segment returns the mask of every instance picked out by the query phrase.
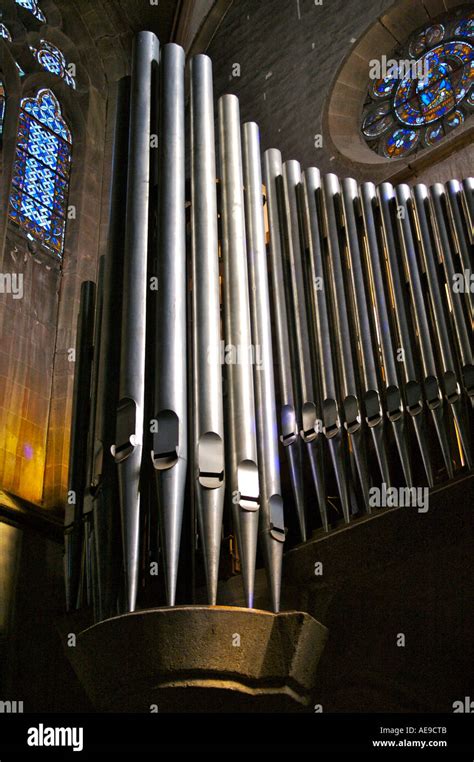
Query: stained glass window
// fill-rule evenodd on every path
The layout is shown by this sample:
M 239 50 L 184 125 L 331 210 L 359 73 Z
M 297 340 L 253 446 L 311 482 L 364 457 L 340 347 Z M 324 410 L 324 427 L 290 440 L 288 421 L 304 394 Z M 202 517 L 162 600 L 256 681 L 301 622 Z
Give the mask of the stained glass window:
M 415 32 L 404 46 L 397 49 L 389 59 L 393 64 L 382 73 L 387 75 L 371 81 L 363 111 L 361 129 L 365 140 L 372 149 L 387 158 L 399 158 L 434 145 L 450 132 L 460 126 L 474 111 L 474 11 L 462 10 L 454 15 L 446 15 L 437 23 L 433 23 Z
M 21 104 L 15 163 L 10 200 L 10 219 L 60 257 L 63 250 L 71 158 L 72 140 L 71 133 L 62 116 L 60 106 L 54 94 L 48 88 L 38 92 L 36 98 L 25 98 Z
M 54 45 L 44 40 L 41 40 L 39 47 L 35 48 L 31 47 L 32 52 L 40 65 L 48 71 L 64 79 L 68 85 L 75 89 L 76 85 L 74 78 L 69 71 L 67 62 L 62 52 Z
M 2 23 L 0 23 L 0 36 L 10 42 L 12 41 L 12 38 L 10 33 L 6 26 Z
M 15 0 L 18 5 L 26 9 L 32 13 L 40 22 L 46 23 L 46 18 L 44 14 L 39 7 L 37 0 Z
M 2 81 L 0 78 L 0 140 L 3 133 L 3 125 L 5 113 L 6 99 L 4 86 Z

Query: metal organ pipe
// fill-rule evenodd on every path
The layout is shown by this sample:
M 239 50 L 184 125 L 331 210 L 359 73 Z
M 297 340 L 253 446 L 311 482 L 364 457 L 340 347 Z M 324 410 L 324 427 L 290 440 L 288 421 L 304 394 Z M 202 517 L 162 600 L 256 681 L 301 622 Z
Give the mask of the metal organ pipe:
M 243 146 L 247 245 L 252 332 L 252 336 L 255 353 L 254 373 L 259 473 L 260 477 L 260 537 L 266 566 L 273 611 L 279 611 L 283 550 L 285 535 L 283 508 L 283 499 L 281 493 L 278 436 L 276 426 L 276 407 L 274 377 L 266 246 L 265 241 L 259 131 L 256 123 L 245 123 L 243 130 Z
M 174 605 L 175 601 L 187 466 L 186 309 L 186 269 L 184 147 L 185 136 L 184 117 L 184 50 L 179 46 L 171 43 L 163 46 L 161 60 L 161 95 L 158 232 L 158 253 L 157 266 L 158 288 L 154 293 L 156 298 L 155 408 L 152 458 L 155 471 L 167 600 L 168 605 Z
M 220 325 L 220 299 L 214 119 L 212 62 L 206 55 L 198 55 L 191 60 L 191 177 L 192 183 L 191 208 L 192 240 L 193 372 L 194 445 L 195 471 L 193 478 L 204 554 L 209 604 L 216 605 L 225 485 L 224 472 L 224 424 L 222 378 L 220 359 L 221 334 Z
M 132 67 L 129 148 L 123 290 L 119 398 L 116 414 L 116 437 L 111 450 L 118 468 L 125 575 L 125 606 L 127 611 L 133 611 L 136 606 L 139 566 L 140 486 L 143 441 L 145 378 L 145 356 L 148 243 L 152 76 L 153 66 L 159 64 L 159 41 L 151 32 L 140 32 L 135 39 Z
M 259 518 L 260 492 L 257 458 L 256 424 L 252 358 L 253 350 L 251 333 L 246 238 L 244 210 L 240 120 L 238 99 L 232 95 L 224 95 L 219 100 L 219 129 L 220 167 L 222 186 L 222 240 L 224 271 L 224 308 L 226 345 L 236 354 L 235 361 L 227 364 L 228 396 L 228 435 L 229 447 L 228 472 L 234 524 L 241 556 L 243 581 L 247 606 L 253 607 L 255 567 Z
M 269 253 L 270 277 L 272 286 L 273 306 L 272 314 L 274 323 L 280 405 L 277 417 L 281 441 L 286 455 L 301 539 L 305 542 L 307 537 L 302 455 L 302 441 L 298 434 L 298 428 L 296 418 L 296 404 L 290 348 L 289 327 L 285 291 L 282 233 L 280 219 L 280 211 L 283 200 L 283 171 L 281 153 L 275 149 L 268 149 L 264 155 L 264 179 L 266 187 L 269 229 L 270 234 Z

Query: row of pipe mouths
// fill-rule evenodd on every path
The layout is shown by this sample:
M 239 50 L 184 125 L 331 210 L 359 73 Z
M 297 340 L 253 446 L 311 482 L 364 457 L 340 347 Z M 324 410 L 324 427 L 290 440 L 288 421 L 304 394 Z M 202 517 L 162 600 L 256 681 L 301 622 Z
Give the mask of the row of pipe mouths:
M 108 252 L 101 262 L 98 283 L 84 282 L 79 316 L 65 543 L 67 609 L 91 603 L 96 621 L 137 608 L 137 596 L 149 574 L 151 547 L 158 547 L 167 605 L 175 605 L 183 518 L 195 507 L 209 602 L 216 605 L 223 524 L 231 524 L 240 563 L 246 606 L 253 607 L 257 545 L 264 561 L 272 610 L 279 611 L 283 553 L 287 524 L 295 526 L 294 539 L 306 542 L 310 526 L 326 530 L 370 511 L 370 490 L 375 486 L 398 489 L 432 487 L 472 467 L 470 440 L 474 378 L 472 359 L 472 261 L 474 237 L 474 179 L 431 186 L 359 183 L 285 161 L 276 148 L 260 153 L 259 127 L 252 121 L 241 126 L 238 99 L 230 94 L 219 98 L 215 125 L 211 59 L 201 54 L 190 61 L 189 131 L 185 125 L 185 54 L 175 43 L 161 47 L 154 33 L 142 32 L 135 39 L 131 77 L 120 81 L 117 97 Z M 184 149 L 188 150 L 192 186 L 186 195 Z

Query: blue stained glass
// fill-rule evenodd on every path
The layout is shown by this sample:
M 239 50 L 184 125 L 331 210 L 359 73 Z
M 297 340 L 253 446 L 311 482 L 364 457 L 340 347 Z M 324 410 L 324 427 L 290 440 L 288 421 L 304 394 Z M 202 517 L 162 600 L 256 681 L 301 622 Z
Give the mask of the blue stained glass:
M 38 62 L 43 68 L 51 73 L 64 79 L 68 85 L 75 89 L 76 85 L 74 77 L 69 73 L 67 62 L 62 52 L 54 45 L 42 39 L 40 45 L 37 49 L 32 47 L 30 48 Z
M 464 116 L 462 112 L 458 109 L 449 115 L 446 120 L 446 126 L 450 129 L 454 129 L 464 122 Z
M 396 114 L 401 121 L 410 125 L 419 126 L 435 121 L 454 109 L 457 103 L 465 97 L 466 87 L 471 79 L 470 69 L 474 60 L 474 50 L 468 42 L 452 41 L 436 47 L 419 60 L 422 65 L 421 69 L 428 69 L 424 79 L 417 80 L 410 77 L 404 78 L 398 87 L 394 102 Z
M 421 147 L 431 146 L 439 141 L 449 132 L 462 124 L 471 112 L 474 105 L 474 11 L 454 18 L 446 13 L 446 23 L 427 26 L 413 35 L 404 48 L 398 48 L 396 52 L 403 61 L 403 55 L 411 57 L 415 73 L 399 74 L 398 79 L 380 79 L 370 83 L 361 121 L 361 131 L 371 148 L 388 158 L 398 158 Z
M 419 133 L 414 130 L 405 128 L 398 128 L 386 139 L 384 153 L 389 158 L 397 158 L 410 152 L 414 147 L 418 141 Z
M 36 98 L 25 98 L 22 103 L 22 108 L 50 130 L 58 135 L 68 142 L 71 142 L 71 134 L 61 115 L 60 107 L 56 98 L 50 90 L 43 89 L 39 91 Z
M 456 36 L 467 37 L 474 37 L 474 18 L 468 18 L 460 22 L 455 28 L 454 33 Z
M 2 23 L 0 23 L 0 36 L 10 42 L 12 41 L 12 38 L 10 33 L 6 26 Z
M 426 130 L 425 135 L 425 140 L 427 145 L 429 146 L 433 145 L 441 139 L 444 135 L 443 127 L 441 123 L 439 123 L 433 126 L 429 126 Z
M 386 78 L 376 79 L 372 87 L 372 92 L 375 97 L 380 98 L 378 97 L 384 98 L 388 96 L 392 91 L 394 87 L 397 82 L 397 79 L 390 77 L 384 77 Z
M 63 249 L 71 154 L 71 134 L 61 114 L 59 103 L 51 91 L 44 89 L 37 94 L 36 98 L 27 98 L 22 101 L 20 115 L 10 203 L 10 218 L 27 232 L 60 256 Z
M 39 7 L 37 0 L 14 0 L 20 6 L 31 12 L 40 22 L 46 23 L 46 18 L 44 14 Z
M 420 55 L 425 50 L 440 42 L 446 32 L 442 24 L 437 24 L 432 26 L 425 28 L 421 34 L 417 35 L 411 44 L 409 50 L 411 56 L 416 57 Z

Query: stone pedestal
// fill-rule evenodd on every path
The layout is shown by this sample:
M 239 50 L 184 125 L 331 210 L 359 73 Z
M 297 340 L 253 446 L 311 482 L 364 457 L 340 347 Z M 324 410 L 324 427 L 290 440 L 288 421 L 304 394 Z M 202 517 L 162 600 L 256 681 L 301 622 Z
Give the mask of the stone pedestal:
M 106 620 L 79 633 L 76 648 L 66 648 L 70 661 L 97 711 L 114 712 L 147 712 L 299 711 L 309 707 L 315 682 L 317 666 L 327 638 L 327 629 L 306 613 L 298 612 L 273 613 L 234 607 L 184 606 L 144 610 Z

